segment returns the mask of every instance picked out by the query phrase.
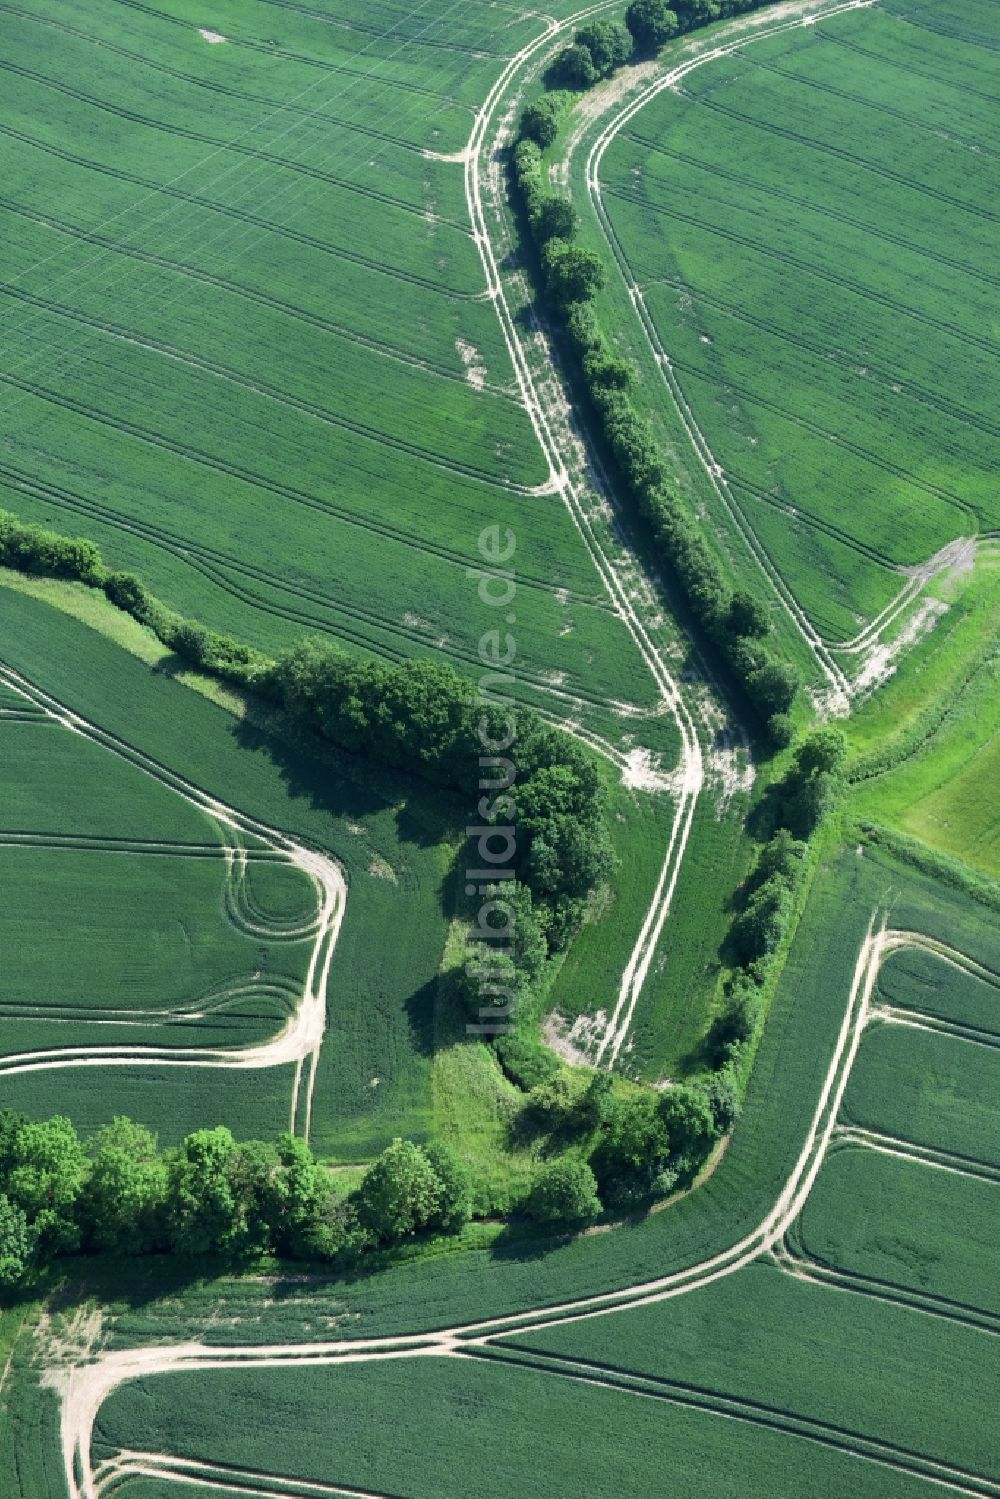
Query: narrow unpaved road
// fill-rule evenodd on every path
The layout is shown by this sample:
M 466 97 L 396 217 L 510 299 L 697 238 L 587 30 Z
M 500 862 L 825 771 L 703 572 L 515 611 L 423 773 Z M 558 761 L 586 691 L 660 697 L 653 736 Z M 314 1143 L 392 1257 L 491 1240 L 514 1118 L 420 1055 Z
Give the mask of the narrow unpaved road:
M 493 1344 L 507 1335 L 522 1335 L 567 1322 L 608 1315 L 684 1295 L 742 1270 L 761 1255 L 779 1249 L 803 1208 L 838 1129 L 838 1114 L 865 1029 L 877 1017 L 871 1002 L 879 970 L 889 954 L 908 947 L 925 948 L 928 941 L 918 933 L 893 930 L 875 912 L 859 951 L 844 1013 L 805 1142 L 776 1201 L 759 1226 L 726 1249 L 683 1270 L 608 1293 L 582 1297 L 476 1323 L 389 1337 L 258 1346 L 212 1346 L 197 1342 L 140 1348 L 102 1354 L 92 1364 L 50 1370 L 46 1381 L 60 1392 L 63 1454 L 71 1499 L 99 1499 L 90 1454 L 94 1423 L 101 1404 L 117 1386 L 128 1380 L 170 1371 L 353 1364 L 381 1360 L 426 1357 L 460 1357 L 469 1350 Z M 957 1492 L 983 1493 L 983 1489 L 967 1487 L 958 1469 L 935 1479 Z M 972 961 L 934 941 L 935 953 L 964 968 Z M 84 1478 L 76 1481 L 77 1464 Z
M 627 583 L 592 516 L 605 495 L 595 496 L 567 408 L 553 409 L 539 391 L 523 333 L 513 315 L 493 236 L 502 233 L 503 218 L 497 198 L 498 184 L 490 164 L 510 137 L 510 114 L 521 76 L 565 33 L 608 8 L 605 1 L 581 9 L 535 39 L 510 60 L 489 93 L 475 121 L 465 158 L 465 192 L 489 295 L 495 307 L 523 400 L 549 467 L 551 490 L 560 495 L 616 609 L 652 675 L 661 698 L 677 724 L 681 742 L 680 766 L 674 777 L 677 799 L 664 859 L 654 894 L 620 982 L 619 991 L 597 1047 L 595 1060 L 612 1067 L 625 1043 L 637 1003 L 669 913 L 692 824 L 696 803 L 705 782 L 704 758 L 696 721 L 659 645 L 654 640 L 636 600 L 637 588 L 655 600 L 657 588 L 634 556 L 629 559 L 632 577 Z
M 330 968 L 346 906 L 347 886 L 342 870 L 332 859 L 237 811 L 166 769 L 148 756 L 77 713 L 0 660 L 0 684 L 17 692 L 59 725 L 90 740 L 167 787 L 209 817 L 220 829 L 224 840 L 220 848 L 237 895 L 245 866 L 245 852 L 241 848 L 241 834 L 251 835 L 309 878 L 316 895 L 316 913 L 298 929 L 299 936 L 312 936 L 312 947 L 301 995 L 285 1026 L 271 1039 L 258 1045 L 228 1049 L 151 1046 L 74 1046 L 16 1053 L 0 1058 L 0 1075 L 77 1067 L 194 1067 L 243 1070 L 297 1064 L 290 1109 L 290 1124 L 308 1139 L 315 1073 L 326 1024 L 326 989 Z M 256 931 L 284 939 L 297 933 L 295 927 L 258 925 Z M 304 1106 L 298 1106 L 303 1069 L 307 1068 Z

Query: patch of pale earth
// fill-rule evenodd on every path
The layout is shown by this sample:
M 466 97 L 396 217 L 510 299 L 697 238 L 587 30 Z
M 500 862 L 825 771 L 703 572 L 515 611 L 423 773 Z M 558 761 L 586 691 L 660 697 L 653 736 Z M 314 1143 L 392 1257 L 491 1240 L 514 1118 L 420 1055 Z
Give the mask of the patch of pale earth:
M 468 157 L 467 149 L 449 153 L 444 153 L 425 148 L 421 154 L 425 159 L 445 163 L 464 163 Z
M 485 387 L 487 370 L 477 349 L 469 342 L 461 338 L 456 338 L 455 346 L 465 366 L 467 380 L 476 390 L 481 390 Z
M 947 544 L 925 562 L 912 567 L 905 567 L 901 569 L 905 576 L 925 582 L 938 575 L 945 573 L 956 576 L 969 572 L 973 569 L 976 557 L 977 543 L 975 538 L 960 537 Z
M 737 794 L 748 794 L 752 789 L 755 774 L 752 762 L 742 747 L 731 744 L 715 747 L 708 752 L 706 768 L 709 782 L 718 789 L 716 804 L 716 818 L 720 821 L 733 799 Z
M 555 687 L 560 687 L 564 685 L 567 679 L 567 675 L 565 671 L 548 671 L 540 673 L 541 678 L 547 685 Z
M 909 647 L 929 632 L 949 607 L 943 600 L 930 598 L 922 601 L 903 629 L 892 641 L 875 643 L 865 657 L 863 665 L 853 684 L 855 693 L 859 695 L 866 694 L 883 684 L 897 670 L 897 658 Z
M 347 831 L 354 836 L 362 835 L 364 833 L 364 829 L 361 825 L 354 823 L 347 823 Z
M 368 866 L 368 873 L 377 878 L 389 880 L 393 885 L 398 883 L 397 876 L 386 860 L 377 855 L 372 858 Z
M 223 34 L 213 31 L 199 28 L 199 35 L 209 43 L 213 45 L 225 43 L 227 39 Z
M 581 1015 L 570 1025 L 562 1015 L 555 1011 L 547 1017 L 542 1029 L 542 1038 L 545 1044 L 563 1060 L 572 1065 L 591 1065 L 593 1054 L 607 1027 L 608 1015 L 600 1009 L 593 1016 Z
M 407 611 L 403 617 L 403 622 L 407 627 L 426 631 L 430 631 L 434 629 L 434 624 L 416 613 L 412 611 Z
M 80 1307 L 67 1315 L 51 1315 L 46 1311 L 41 1312 L 32 1340 L 34 1358 L 50 1368 L 54 1366 L 72 1366 L 86 1361 L 100 1344 L 103 1328 L 103 1315 L 100 1306 L 91 1304 Z
M 667 791 L 674 792 L 677 788 L 677 779 L 676 774 L 661 771 L 659 757 L 654 755 L 648 748 L 638 746 L 628 752 L 622 774 L 622 784 L 629 788 L 652 792 Z

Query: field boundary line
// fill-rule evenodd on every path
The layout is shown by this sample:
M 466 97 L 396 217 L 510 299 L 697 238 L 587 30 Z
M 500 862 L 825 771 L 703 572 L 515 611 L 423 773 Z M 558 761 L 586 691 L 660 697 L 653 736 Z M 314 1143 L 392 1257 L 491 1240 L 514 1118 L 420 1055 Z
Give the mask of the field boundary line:
M 282 1065 L 319 1053 L 325 1031 L 327 981 L 346 906 L 347 883 L 339 863 L 225 804 L 113 734 L 79 714 L 0 659 L 0 682 L 39 705 L 53 721 L 109 751 L 180 796 L 237 839 L 244 831 L 268 845 L 310 879 L 317 900 L 314 940 L 299 1001 L 283 1029 L 266 1043 L 225 1050 L 129 1046 L 84 1046 L 12 1054 L 0 1059 L 0 1074 L 65 1068 L 71 1066 L 190 1066 L 245 1070 Z M 220 851 L 230 862 L 233 852 L 224 847 Z M 292 1127 L 295 1121 L 293 1098 Z

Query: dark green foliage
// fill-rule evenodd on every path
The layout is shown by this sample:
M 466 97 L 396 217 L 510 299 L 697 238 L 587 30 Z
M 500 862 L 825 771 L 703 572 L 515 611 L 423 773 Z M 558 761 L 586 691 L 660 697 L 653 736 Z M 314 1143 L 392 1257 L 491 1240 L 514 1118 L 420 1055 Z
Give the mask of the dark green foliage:
M 788 828 L 779 828 L 760 853 L 754 872 L 748 885 L 757 886 L 776 876 L 784 879 L 792 886 L 800 874 L 808 845 L 794 837 Z
M 729 605 L 727 625 L 734 635 L 763 638 L 770 632 L 770 620 L 767 609 L 757 598 L 746 590 L 737 590 L 732 594 Z
M 791 666 L 771 658 L 749 674 L 746 680 L 746 686 L 762 715 L 767 719 L 787 712 L 795 696 L 798 684 L 796 673 Z
M 574 44 L 560 51 L 552 65 L 549 74 L 553 81 L 568 89 L 587 89 L 597 82 L 601 75 L 595 66 L 590 52 L 586 46 Z
M 540 153 L 531 140 L 522 140 L 514 152 L 514 173 L 541 255 L 548 297 L 562 317 L 604 436 L 640 512 L 679 581 L 693 613 L 726 660 L 778 748 L 791 741 L 791 722 L 786 715 L 797 690 L 797 676 L 790 666 L 771 657 L 762 642 L 770 630 L 767 610 L 744 589 L 731 593 L 723 573 L 701 531 L 668 488 L 669 468 L 648 422 L 639 415 L 628 395 L 632 379 L 630 368 L 611 351 L 588 302 L 604 282 L 600 257 L 573 244 L 569 231 L 547 238 L 537 227 L 545 198 Z M 655 12 L 667 18 L 664 24 L 676 31 L 674 12 L 641 1 L 630 9 L 629 25 L 652 26 Z
M 247 1209 L 253 1206 L 241 1180 L 239 1151 L 231 1132 L 223 1127 L 198 1131 L 187 1137 L 179 1153 L 170 1161 L 165 1226 L 167 1240 L 174 1251 L 186 1255 L 231 1255 L 243 1251 L 250 1233 Z
M 624 1207 L 640 1203 L 652 1196 L 669 1159 L 670 1142 L 658 1112 L 656 1097 L 650 1093 L 615 1099 L 608 1112 L 603 1135 L 591 1158 L 603 1200 L 611 1206 Z
M 76 538 L 70 538 L 37 526 L 23 524 L 11 513 L 0 510 L 0 564 L 30 573 L 76 580 L 92 585 L 99 585 L 103 580 L 105 572 L 99 551 L 92 541 Z
M 596 349 L 586 354 L 583 360 L 583 368 L 586 380 L 591 388 L 614 390 L 628 390 L 633 383 L 633 369 L 626 361 L 608 354 L 602 350 Z
M 731 940 L 741 963 L 748 964 L 773 952 L 777 946 L 786 927 L 791 905 L 791 891 L 788 882 L 779 876 L 772 876 L 757 887 L 749 898 L 745 907 L 732 925 Z
M 11 1289 L 27 1280 L 34 1250 L 34 1237 L 29 1228 L 26 1213 L 4 1194 L 0 1193 L 0 1290 Z
M 471 1217 L 471 1182 L 466 1168 L 445 1144 L 433 1142 L 423 1147 L 423 1152 L 437 1179 L 440 1191 L 438 1206 L 428 1221 L 428 1227 L 450 1233 L 459 1231 Z
M 680 1172 L 689 1173 L 696 1169 L 717 1137 L 717 1126 L 709 1100 L 702 1089 L 693 1085 L 679 1084 L 669 1088 L 661 1095 L 658 1106 L 658 1114 L 669 1141 L 671 1162 Z
M 601 1203 L 597 1193 L 597 1184 L 593 1171 L 584 1161 L 569 1156 L 550 1162 L 541 1173 L 527 1205 L 529 1215 L 541 1221 L 550 1222 L 581 1223 L 593 1220 L 601 1212 Z
M 12 1205 L 24 1213 L 37 1256 L 43 1262 L 52 1256 L 77 1250 L 81 1236 L 76 1207 L 85 1181 L 87 1163 L 82 1143 L 69 1120 L 60 1116 L 36 1123 L 5 1110 L 0 1117 L 0 1189 Z
M 544 96 L 528 106 L 521 115 L 519 130 L 520 138 L 532 141 L 543 150 L 554 142 L 558 129 L 558 103 L 550 96 Z
M 147 1129 L 123 1117 L 118 1117 L 98 1132 L 89 1145 L 91 1164 L 88 1179 L 80 1200 L 79 1210 L 86 1243 L 96 1249 L 129 1254 L 141 1254 L 156 1247 L 163 1236 L 163 1215 L 167 1193 L 167 1168 L 158 1155 L 156 1138 Z
M 770 744 L 777 750 L 784 749 L 790 745 L 794 736 L 794 723 L 789 713 L 775 713 L 767 720 L 767 734 Z
M 836 773 L 842 769 L 847 756 L 847 745 L 843 732 L 833 727 L 824 727 L 812 731 L 801 744 L 796 753 L 796 765 L 800 776 L 807 777 L 816 772 Z
M 559 1065 L 552 1052 L 538 1042 L 518 1031 L 511 1031 L 497 1037 L 494 1043 L 494 1049 L 503 1070 L 508 1079 L 524 1092 L 529 1092 L 552 1077 L 559 1069 Z
M 576 232 L 579 223 L 576 211 L 568 200 L 555 194 L 547 194 L 540 197 L 537 207 L 532 216 L 532 225 L 537 238 L 542 245 L 552 238 L 570 239 Z
M 362 1225 L 370 1231 L 378 1241 L 387 1244 L 395 1243 L 430 1225 L 442 1210 L 443 1192 L 442 1184 L 424 1152 L 412 1142 L 396 1138 L 367 1170 L 356 1195 L 358 1215 Z
M 752 1036 L 760 1011 L 760 989 L 748 974 L 741 974 L 734 980 L 724 1006 L 713 1022 L 706 1040 L 706 1051 L 715 1066 L 721 1068 L 735 1057 Z
M 554 238 L 547 241 L 542 250 L 542 262 L 546 277 L 546 285 L 549 296 L 558 307 L 565 308 L 573 303 L 587 300 L 603 286 L 605 278 L 603 262 L 596 253 L 579 247 L 562 238 Z
M 148 622 L 154 601 L 145 586 L 137 576 L 127 572 L 120 571 L 109 573 L 102 584 L 106 596 L 115 606 L 123 610 L 142 623 Z
M 625 19 L 626 25 L 633 38 L 636 52 L 655 51 L 678 32 L 679 26 L 678 15 L 666 5 L 666 0 L 633 0 L 626 10 Z
M 720 1136 L 728 1132 L 739 1116 L 740 1112 L 739 1094 L 733 1072 L 729 1069 L 724 1068 L 705 1080 L 702 1085 L 713 1116 L 716 1133 Z
M 576 45 L 586 49 L 597 77 L 608 78 L 616 69 L 627 61 L 632 51 L 632 39 L 626 27 L 619 22 L 607 20 L 594 20 L 587 23 L 576 32 L 574 40 Z

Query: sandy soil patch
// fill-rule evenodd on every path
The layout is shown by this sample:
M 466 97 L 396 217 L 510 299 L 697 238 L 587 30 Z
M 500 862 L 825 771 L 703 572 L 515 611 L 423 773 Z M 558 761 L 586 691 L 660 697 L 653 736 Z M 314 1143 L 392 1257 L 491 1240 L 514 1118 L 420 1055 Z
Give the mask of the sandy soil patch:
M 199 28 L 199 35 L 210 44 L 214 45 L 218 44 L 225 43 L 227 39 L 223 34 L 206 29 Z

